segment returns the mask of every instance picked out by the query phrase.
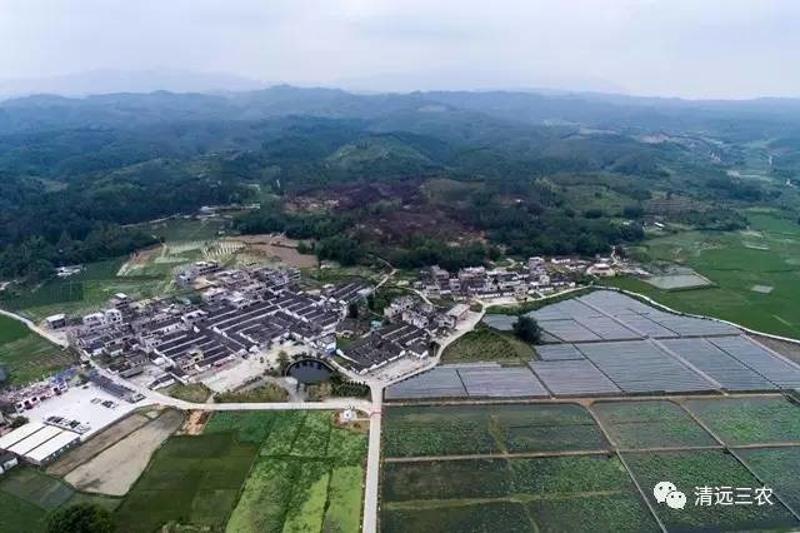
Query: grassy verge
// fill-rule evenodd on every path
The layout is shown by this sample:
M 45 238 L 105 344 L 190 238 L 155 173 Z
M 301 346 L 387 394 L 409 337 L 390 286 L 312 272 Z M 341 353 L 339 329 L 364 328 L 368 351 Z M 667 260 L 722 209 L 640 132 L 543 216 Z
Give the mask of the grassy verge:
M 285 389 L 272 383 L 266 383 L 257 387 L 241 392 L 228 392 L 215 395 L 215 401 L 219 403 L 255 403 L 284 402 L 288 400 L 289 395 Z
M 178 383 L 167 388 L 164 392 L 168 395 L 175 398 L 189 402 L 196 403 L 205 403 L 211 395 L 212 391 L 202 383 L 184 384 Z

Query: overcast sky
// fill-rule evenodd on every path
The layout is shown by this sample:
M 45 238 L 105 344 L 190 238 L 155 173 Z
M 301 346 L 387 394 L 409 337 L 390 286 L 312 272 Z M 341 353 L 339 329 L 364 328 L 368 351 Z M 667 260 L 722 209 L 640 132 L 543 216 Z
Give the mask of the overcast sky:
M 270 83 L 288 83 L 377 90 L 522 88 L 551 88 L 699 98 L 738 98 L 760 96 L 800 96 L 800 0 L 195 0 L 0 0 L 0 79 L 45 78 L 101 69 L 128 71 L 169 70 L 231 74 Z

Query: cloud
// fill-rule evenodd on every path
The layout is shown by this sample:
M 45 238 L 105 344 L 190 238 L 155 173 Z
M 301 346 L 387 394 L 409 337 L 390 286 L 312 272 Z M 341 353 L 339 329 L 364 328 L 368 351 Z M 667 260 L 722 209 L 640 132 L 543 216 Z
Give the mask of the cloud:
M 164 68 L 205 72 L 227 72 L 244 77 L 279 82 L 331 85 L 345 83 L 363 89 L 538 87 L 604 90 L 616 88 L 630 93 L 700 97 L 747 97 L 765 95 L 800 95 L 800 72 L 787 66 L 800 50 L 800 34 L 793 26 L 800 14 L 800 3 L 793 0 L 467 0 L 226 0 L 0 0 L 0 33 L 6 46 L 0 47 L 0 71 L 4 77 L 45 77 L 96 69 L 137 70 Z

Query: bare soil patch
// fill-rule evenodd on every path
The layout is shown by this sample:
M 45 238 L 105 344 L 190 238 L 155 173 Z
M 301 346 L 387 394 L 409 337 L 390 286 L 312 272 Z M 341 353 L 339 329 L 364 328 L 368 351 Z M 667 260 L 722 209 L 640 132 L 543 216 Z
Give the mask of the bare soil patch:
M 282 263 L 300 268 L 313 268 L 317 266 L 317 260 L 315 256 L 310 254 L 300 254 L 297 250 L 298 242 L 280 235 L 249 235 L 247 236 L 239 236 L 232 240 L 244 243 L 246 246 L 245 252 L 249 254 L 262 256 L 268 259 L 277 259 Z
M 153 454 L 167 438 L 182 426 L 184 419 L 183 414 L 177 411 L 166 411 L 163 415 L 140 428 L 67 475 L 64 479 L 79 490 L 117 496 L 124 496 L 146 468 Z
M 97 434 L 85 443 L 64 455 L 47 468 L 47 473 L 61 477 L 67 474 L 135 431 L 149 422 L 149 418 L 139 413 L 134 413 Z
M 125 276 L 139 268 L 143 267 L 148 264 L 161 254 L 163 253 L 164 246 L 160 244 L 134 251 L 131 255 L 129 259 L 126 263 L 122 265 L 117 273 L 117 276 Z
M 179 434 L 186 435 L 201 435 L 212 413 L 209 411 L 198 411 L 191 411 L 179 432 Z

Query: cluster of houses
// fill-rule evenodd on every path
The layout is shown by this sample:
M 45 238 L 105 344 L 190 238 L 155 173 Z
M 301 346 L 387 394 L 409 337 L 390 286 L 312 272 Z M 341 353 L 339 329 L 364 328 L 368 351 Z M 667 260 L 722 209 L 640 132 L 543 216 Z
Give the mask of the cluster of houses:
M 408 356 L 418 359 L 424 359 L 430 355 L 436 339 L 446 336 L 466 317 L 469 311 L 469 305 L 460 302 L 449 308 L 440 308 L 415 295 L 410 294 L 395 298 L 384 310 L 384 316 L 388 323 L 373 329 L 338 352 L 349 368 L 360 374 L 371 372 L 392 362 Z
M 66 376 L 60 374 L 46 380 L 30 384 L 24 387 L 4 389 L 0 395 L 0 407 L 6 412 L 10 412 L 18 414 L 35 407 L 42 402 L 54 397 L 59 396 L 66 392 L 69 387 L 68 380 Z
M 317 295 L 298 289 L 299 272 L 295 269 L 254 268 L 250 269 L 224 269 L 214 262 L 199 262 L 177 275 L 179 281 L 194 288 L 198 298 L 184 300 L 166 299 L 135 302 L 122 293 L 111 299 L 109 308 L 83 317 L 80 325 L 70 331 L 71 342 L 84 357 L 107 361 L 109 369 L 123 377 L 132 377 L 143 372 L 146 365 L 154 365 L 163 371 L 148 385 L 156 388 L 176 381 L 186 383 L 196 374 L 238 358 L 262 353 L 275 345 L 289 340 L 301 342 L 321 354 L 332 354 L 336 348 L 335 327 L 344 318 L 348 303 L 366 296 L 372 290 L 368 284 L 356 283 L 328 287 Z
M 457 273 L 453 274 L 437 266 L 424 269 L 421 273 L 420 279 L 414 286 L 429 297 L 444 298 L 466 301 L 475 298 L 491 298 L 510 297 L 523 298 L 529 295 L 547 294 L 575 286 L 577 281 L 582 275 L 611 276 L 615 273 L 609 258 L 599 258 L 594 261 L 571 257 L 546 259 L 542 257 L 531 257 L 526 263 L 510 268 L 501 267 L 489 269 L 482 266 L 462 268 Z
M 77 369 L 72 368 L 64 371 L 48 379 L 20 387 L 4 389 L 0 394 L 0 411 L 21 415 L 48 400 L 64 395 L 69 389 L 72 382 L 78 373 Z M 144 398 L 141 394 L 100 374 L 95 369 L 82 376 L 84 379 L 104 391 L 119 399 L 134 404 Z M 71 425 L 68 429 L 75 431 L 75 427 Z
M 371 330 L 365 335 L 356 339 L 343 349 L 338 350 L 338 354 L 350 370 L 362 375 L 376 370 L 390 363 L 405 357 L 413 357 L 422 360 L 431 354 L 431 336 L 427 331 L 410 324 L 400 322 L 388 324 Z
M 449 309 L 441 309 L 415 295 L 406 295 L 395 298 L 384 310 L 384 315 L 389 321 L 409 324 L 426 331 L 434 337 L 444 335 L 453 329 L 459 321 L 463 319 L 469 310 L 469 306 L 463 303 L 459 303 Z

